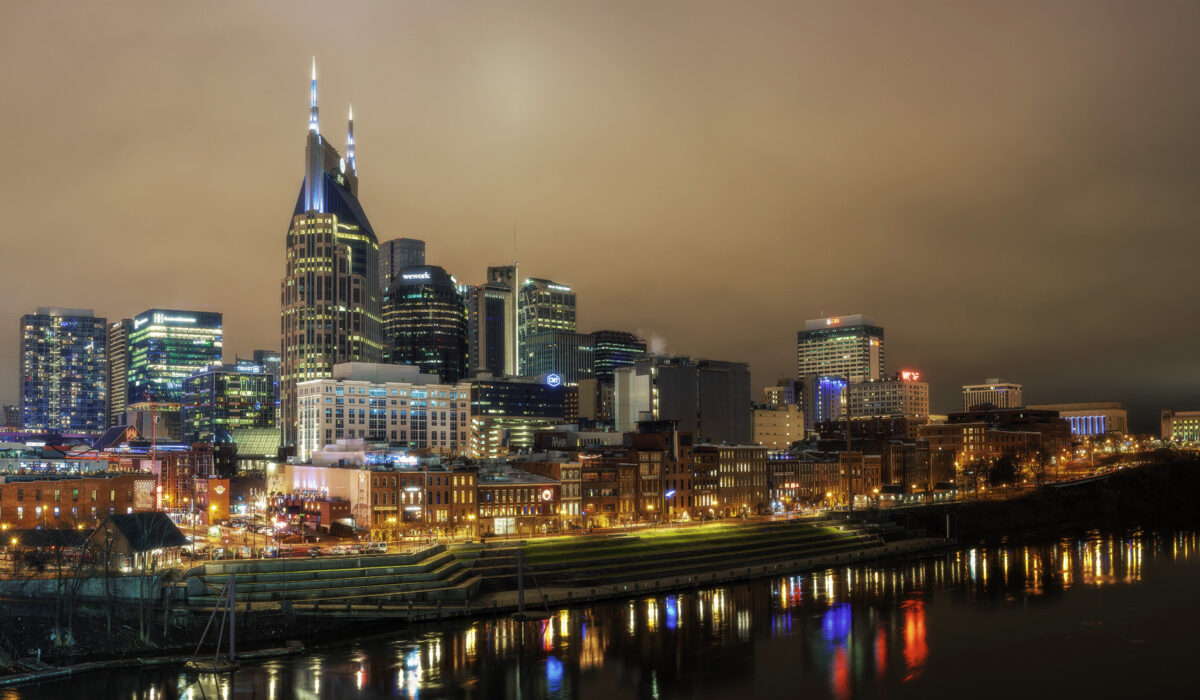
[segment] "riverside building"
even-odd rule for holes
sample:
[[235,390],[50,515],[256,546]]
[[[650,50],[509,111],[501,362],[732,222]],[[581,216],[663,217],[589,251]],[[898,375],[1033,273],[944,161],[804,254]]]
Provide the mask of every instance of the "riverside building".
[[284,445],[294,445],[297,439],[297,383],[330,376],[334,364],[354,362],[378,363],[383,356],[378,252],[378,239],[358,199],[358,184],[351,111],[348,128],[346,154],[344,158],[319,131],[316,71],[314,62],[305,157],[305,175],[286,237],[285,275],[281,283],[281,425]]

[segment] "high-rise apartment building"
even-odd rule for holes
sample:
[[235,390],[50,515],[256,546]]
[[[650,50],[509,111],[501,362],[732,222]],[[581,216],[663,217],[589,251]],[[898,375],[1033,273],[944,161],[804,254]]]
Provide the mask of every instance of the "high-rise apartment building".
[[352,114],[349,121],[346,154],[344,159],[319,131],[316,72],[314,64],[306,148],[305,175],[286,238],[285,275],[281,283],[281,426],[285,446],[296,441],[296,383],[329,376],[334,364],[346,362],[379,362],[383,356],[378,239],[359,201]]
[[593,374],[594,359],[593,336],[572,331],[556,330],[544,330],[526,336],[522,346],[523,357],[522,362],[525,376],[558,375],[564,384],[576,384],[581,380],[591,378]]
[[543,279],[527,279],[521,286],[519,291],[517,312],[518,316],[519,372],[523,377],[533,374],[526,365],[528,355],[523,347],[527,338],[536,333],[547,330],[576,331],[576,295],[569,286]]
[[407,267],[425,266],[425,256],[426,246],[423,240],[412,238],[401,237],[379,243],[379,283],[382,291],[387,289],[392,283],[393,277],[401,270]]
[[107,359],[106,382],[107,401],[106,418],[108,427],[123,424],[125,411],[129,401],[128,375],[129,369],[129,335],[132,329],[132,319],[123,319],[110,323],[107,336]]
[[647,346],[645,340],[632,333],[612,330],[598,330],[591,333],[594,362],[594,375],[600,382],[610,385],[614,382],[614,370],[630,366],[647,354]]
[[106,319],[94,316],[92,310],[40,307],[35,313],[23,315],[20,320],[20,407],[23,430],[79,434],[102,433],[107,426],[106,403]]
[[997,408],[1018,408],[1023,406],[1022,385],[1007,381],[1001,378],[988,378],[984,384],[962,386],[963,398],[963,411],[970,411],[974,406],[991,405]]
[[804,330],[798,332],[797,341],[798,363],[798,377],[810,374],[843,376],[851,381],[880,378],[885,373],[884,329],[876,324],[873,318],[862,314],[840,317],[831,317],[806,321]]
[[223,350],[222,317],[221,313],[160,309],[150,309],[136,316],[133,320],[129,334],[128,405],[146,402],[179,403],[183,400],[183,380],[210,365],[221,363]]
[[421,372],[439,375],[444,382],[453,383],[466,376],[467,348],[467,317],[466,308],[454,280],[443,268],[436,266],[407,267],[395,275],[384,299],[384,338],[393,364],[417,365]]

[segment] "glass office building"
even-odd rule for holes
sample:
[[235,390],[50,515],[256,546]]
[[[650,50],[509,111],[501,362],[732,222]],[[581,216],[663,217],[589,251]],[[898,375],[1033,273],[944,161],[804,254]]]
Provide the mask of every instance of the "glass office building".
[[418,366],[421,372],[438,375],[443,382],[454,383],[466,375],[467,349],[467,317],[466,306],[453,278],[443,268],[436,266],[407,267],[394,276],[392,285],[384,294],[384,336],[389,347],[391,363]]
[[275,377],[259,364],[251,362],[240,362],[236,364],[215,364],[186,378],[183,383],[184,397],[181,412],[182,434],[185,440],[215,442],[214,437],[247,428],[269,428],[275,426]]
[[134,318],[129,335],[128,405],[147,402],[166,403],[179,403],[183,401],[184,391],[183,383],[186,378],[222,360],[222,317],[220,313],[162,309],[150,309]]

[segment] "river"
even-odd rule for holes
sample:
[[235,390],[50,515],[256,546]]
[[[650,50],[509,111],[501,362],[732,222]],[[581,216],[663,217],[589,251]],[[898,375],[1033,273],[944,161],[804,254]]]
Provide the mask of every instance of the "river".
[[1200,537],[1193,533],[1093,534],[1039,544],[970,548],[883,565],[859,565],[749,583],[554,611],[550,621],[515,622],[507,618],[474,620],[313,645],[302,655],[247,664],[231,677],[197,679],[174,667],[116,671],[3,690],[0,698],[125,698],[133,700],[188,698],[655,698],[745,698],[1137,697],[1193,696],[1196,635],[1200,615],[1194,600],[1200,588]]

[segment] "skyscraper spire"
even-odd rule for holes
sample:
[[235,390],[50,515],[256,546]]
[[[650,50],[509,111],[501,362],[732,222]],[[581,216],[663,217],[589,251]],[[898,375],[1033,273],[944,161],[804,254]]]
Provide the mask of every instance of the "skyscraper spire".
[[311,87],[311,97],[310,110],[309,131],[319,131],[317,92],[317,78],[315,57],[314,55],[312,64]]
[[352,104],[349,106],[348,129],[346,151],[346,160],[352,173],[356,175],[355,147],[354,136],[354,122]]
[[305,209],[311,211],[324,211],[324,178],[322,146],[318,118],[316,64],[314,55],[312,68],[310,114],[306,148],[305,193]]

